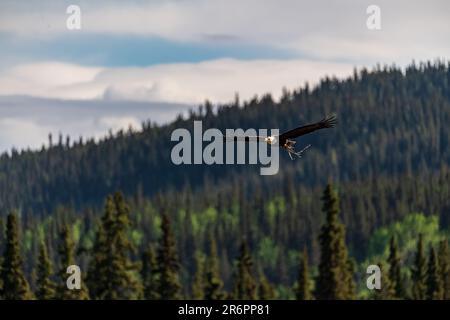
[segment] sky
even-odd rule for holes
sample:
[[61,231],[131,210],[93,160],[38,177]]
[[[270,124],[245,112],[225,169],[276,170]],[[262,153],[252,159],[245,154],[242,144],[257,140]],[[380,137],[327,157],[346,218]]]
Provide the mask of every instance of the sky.
[[[143,120],[165,123],[208,99],[214,103],[225,103],[233,100],[236,93],[244,100],[270,92],[276,100],[284,89],[293,90],[307,83],[313,85],[326,75],[343,78],[352,74],[354,68],[373,67],[378,63],[405,67],[408,63],[439,59],[449,60],[450,52],[450,2],[445,0],[387,1],[343,0],[315,1],[293,0],[232,0],[74,1],[56,1],[42,0],[18,1],[0,0],[0,153],[11,149],[38,148],[48,141],[48,133],[99,138],[109,131],[131,126],[139,128]],[[81,29],[70,30],[66,25],[71,16],[66,8],[75,4],[80,10]],[[368,29],[367,22],[373,13],[366,11],[371,4],[380,8],[380,29]]]

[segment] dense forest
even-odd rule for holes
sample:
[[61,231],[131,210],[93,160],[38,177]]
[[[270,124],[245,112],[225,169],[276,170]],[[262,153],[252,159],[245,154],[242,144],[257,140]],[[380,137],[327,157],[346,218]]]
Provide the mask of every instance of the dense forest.
[[[3,298],[11,298],[5,292],[17,292],[15,297],[112,299],[122,298],[174,299],[183,297],[216,299],[233,298],[297,298],[301,299],[394,298],[403,299],[448,298],[448,240],[450,228],[450,131],[447,126],[450,119],[450,64],[438,61],[411,65],[404,70],[394,67],[377,67],[372,70],[356,70],[349,79],[324,78],[314,89],[306,85],[292,92],[286,90],[277,103],[269,94],[242,103],[237,96],[232,104],[214,106],[207,102],[187,117],[180,116],[172,123],[160,126],[148,121],[140,129],[111,133],[100,141],[49,137],[49,145],[38,151],[14,150],[0,157],[0,249],[3,254],[1,274]],[[302,159],[294,161],[282,153],[280,172],[274,176],[259,176],[259,166],[244,165],[224,166],[217,165],[175,166],[170,159],[172,129],[183,127],[192,130],[193,120],[202,120],[204,128],[278,128],[282,131],[309,122],[316,121],[333,112],[338,115],[339,123],[336,128],[307,136],[298,143],[313,145]],[[64,267],[69,262],[79,264],[85,276],[84,287],[74,298],[61,291]],[[370,292],[365,288],[366,268],[370,264],[381,264],[386,285],[380,292]],[[335,274],[330,274],[330,263],[341,276],[338,282]],[[12,274],[23,280],[11,281]],[[107,196],[121,190],[123,195]]]

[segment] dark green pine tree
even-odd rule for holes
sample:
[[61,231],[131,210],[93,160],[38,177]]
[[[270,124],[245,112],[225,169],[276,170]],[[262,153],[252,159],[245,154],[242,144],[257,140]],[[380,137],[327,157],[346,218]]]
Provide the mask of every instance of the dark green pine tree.
[[325,190],[322,198],[323,202],[323,210],[326,214],[326,222],[322,229],[319,237],[321,252],[319,267],[319,274],[316,281],[316,285],[315,298],[323,300],[354,299],[354,285],[352,270],[352,264],[349,259],[347,249],[345,242],[345,227],[339,220],[338,216],[339,212],[339,206],[337,193],[329,183]]
[[[108,197],[105,203],[104,214],[101,218],[101,222],[98,224],[95,239],[90,258],[86,280],[87,285],[89,289],[90,298],[95,300],[102,299],[105,297],[109,289],[109,281],[108,281],[110,262],[109,243],[111,232],[109,231],[113,228],[114,222],[114,216],[113,218],[114,206],[112,197]],[[108,230],[108,238],[106,230]]]
[[276,297],[276,292],[272,285],[267,278],[264,273],[260,268],[259,275],[258,298],[261,300],[274,300]]
[[89,268],[88,277],[87,281],[92,299],[104,299],[108,300],[123,299],[136,299],[142,297],[142,289],[138,280],[138,265],[131,261],[130,256],[134,251],[134,247],[129,239],[128,235],[131,225],[129,209],[123,197],[120,193],[115,193],[114,196],[108,196],[105,206],[105,211],[98,229]]
[[141,274],[143,285],[143,293],[144,299],[149,300],[156,300],[160,298],[157,285],[158,283],[158,271],[156,257],[153,246],[149,246],[142,255],[142,265]]
[[311,284],[310,277],[309,278],[308,256],[306,248],[304,248],[301,258],[299,271],[297,283],[295,292],[297,300],[312,300]]
[[443,299],[450,300],[450,253],[448,245],[448,241],[449,240],[445,239],[440,242],[439,247],[439,251],[438,256],[439,268],[441,280],[443,284]]
[[51,261],[48,256],[47,247],[44,241],[43,241],[40,246],[38,259],[37,270],[37,277],[36,284],[37,288],[36,295],[37,299],[42,300],[48,300],[56,298],[56,285],[51,279],[52,274],[53,270]]
[[257,284],[255,279],[253,275],[253,263],[246,241],[244,240],[241,245],[240,251],[240,255],[237,262],[237,268],[235,272],[233,289],[232,298],[236,300],[253,300],[257,299]]
[[70,276],[67,272],[67,268],[72,265],[76,265],[75,258],[75,246],[70,229],[67,225],[63,225],[61,230],[58,248],[59,260],[59,271],[60,283],[57,289],[57,298],[63,300],[85,300],[89,299],[87,290],[81,278],[81,289],[69,289],[67,285],[67,281]]
[[443,283],[440,272],[439,268],[438,257],[434,248],[434,247],[430,246],[428,265],[427,272],[427,299],[432,300],[442,300],[444,295],[443,288]]
[[204,299],[207,300],[220,300],[225,298],[225,294],[223,290],[223,283],[220,274],[219,264],[219,260],[216,243],[215,239],[210,234],[209,249],[209,256],[207,257],[205,271],[205,276]]
[[205,275],[204,269],[205,265],[204,259],[200,253],[196,252],[195,256],[196,268],[194,278],[192,284],[192,298],[196,300],[203,300],[204,298]]
[[389,255],[388,260],[389,268],[388,277],[392,287],[394,291],[394,299],[404,299],[406,295],[402,276],[401,271],[401,260],[398,253],[398,249],[397,244],[393,235],[390,240]]
[[378,265],[380,267],[381,275],[381,288],[379,289],[375,289],[374,292],[373,298],[376,300],[392,300],[396,298],[395,291],[392,281],[390,279],[389,272],[386,272],[383,263],[379,262]]
[[414,265],[411,271],[413,284],[412,289],[412,295],[413,299],[418,300],[425,300],[427,296],[427,263],[424,251],[423,244],[423,237],[420,233],[417,245],[417,250],[415,258]]
[[131,255],[135,252],[135,248],[129,237],[129,232],[131,228],[130,210],[121,193],[116,192],[113,197],[115,209],[115,217],[112,232],[110,247],[111,266],[109,275],[109,279],[111,286],[111,291],[106,294],[106,299],[135,299],[141,296],[142,288],[139,282],[139,265],[131,261]]
[[33,299],[33,295],[31,291],[28,283],[24,275],[22,267],[22,260],[20,252],[17,217],[14,213],[10,213],[7,218],[6,241],[1,269],[0,277],[2,284],[0,295],[1,298],[7,300],[26,300]]
[[162,232],[162,236],[160,240],[160,244],[158,249],[157,260],[159,273],[158,290],[161,299],[166,300],[176,300],[182,298],[181,289],[181,285],[179,279],[180,264],[176,250],[176,245],[174,236],[171,229],[170,221],[167,215],[163,213],[161,226]]

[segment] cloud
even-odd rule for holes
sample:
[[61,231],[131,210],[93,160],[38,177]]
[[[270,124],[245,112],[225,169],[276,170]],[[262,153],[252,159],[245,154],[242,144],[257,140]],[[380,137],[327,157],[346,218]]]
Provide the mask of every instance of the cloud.
[[[121,1],[79,1],[82,13],[82,30],[76,32],[81,35],[92,34],[135,35],[160,38],[183,43],[222,42],[239,46],[245,44],[254,44],[290,50],[298,55],[324,59],[343,59],[373,64],[377,62],[409,62],[412,56],[419,61],[431,57],[446,57],[450,55],[450,44],[447,40],[450,36],[449,18],[450,2],[443,0],[396,1],[378,0],[376,4],[381,8],[382,30],[372,31],[366,28],[367,6],[374,3],[358,0],[324,1],[308,1],[286,0],[281,3],[275,0],[260,1],[256,0],[242,1],[238,0],[220,1],[198,0],[180,1],[125,2]],[[0,32],[16,34],[20,37],[37,37],[48,38],[56,36],[74,34],[65,27],[67,2],[41,1],[26,5],[15,4],[11,1],[9,5],[2,4],[0,28]]]
[[82,136],[86,138],[102,138],[111,130],[115,132],[121,129],[126,129],[130,126],[139,130],[142,121],[150,121],[160,123],[166,123],[172,120],[175,114],[185,114],[188,108],[193,106],[165,103],[157,103],[126,101],[80,100],[64,100],[19,96],[0,96],[0,152],[10,150],[14,147],[18,149],[30,148],[35,149],[47,143],[49,132],[56,138],[60,133],[64,136],[68,135],[74,140]]
[[71,100],[92,100],[166,102],[194,105],[204,102],[207,98],[213,102],[227,102],[232,100],[237,92],[244,99],[249,99],[256,95],[271,93],[278,99],[283,87],[294,89],[308,82],[314,84],[325,75],[343,77],[351,74],[353,65],[346,63],[329,63],[305,60],[249,60],[220,59],[196,63],[180,63],[164,64],[141,68],[134,67],[122,68],[107,68],[85,67],[69,64],[49,62],[15,66],[0,73],[0,95],[25,95],[48,98]]
[[18,65],[0,72],[0,143],[0,151],[8,150],[12,148],[37,148],[47,141],[47,137],[50,132],[55,136],[60,132],[75,139],[80,136],[97,138],[105,135],[110,129],[114,131],[130,126],[139,127],[140,121],[149,120],[159,123],[170,122],[177,114],[185,113],[207,99],[217,104],[232,101],[237,92],[242,99],[247,100],[255,96],[270,93],[277,99],[280,95],[283,87],[295,89],[307,82],[314,84],[325,75],[343,77],[351,74],[353,66],[349,64],[316,62],[305,60],[246,60],[220,59],[196,63],[184,63],[166,64],[147,67],[109,68],[87,67],[56,62],[52,62]]

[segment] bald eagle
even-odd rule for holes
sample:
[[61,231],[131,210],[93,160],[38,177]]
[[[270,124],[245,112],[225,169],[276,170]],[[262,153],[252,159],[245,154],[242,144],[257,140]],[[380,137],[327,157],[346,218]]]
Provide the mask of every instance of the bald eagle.
[[303,152],[307,150],[311,145],[307,145],[306,147],[299,151],[295,150],[294,146],[296,142],[294,139],[320,129],[329,128],[333,128],[337,123],[337,119],[335,114],[326,117],[320,121],[316,123],[310,124],[293,129],[283,133],[277,136],[235,136],[229,137],[225,136],[225,141],[258,141],[265,142],[270,145],[277,145],[287,151],[291,159],[295,159],[292,157],[294,156],[301,158]]

